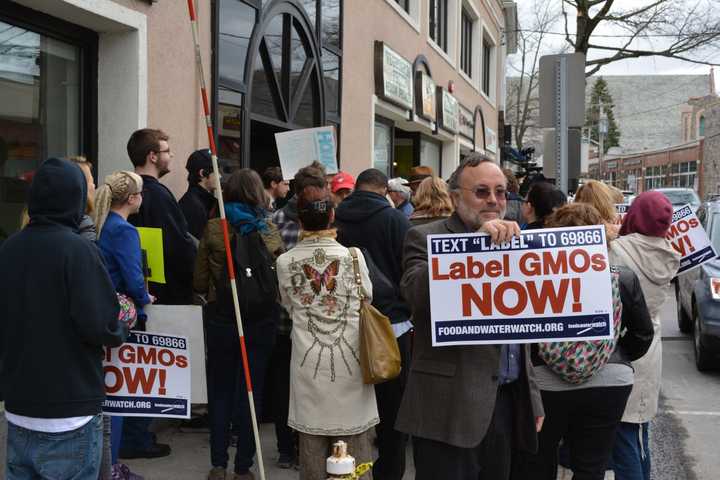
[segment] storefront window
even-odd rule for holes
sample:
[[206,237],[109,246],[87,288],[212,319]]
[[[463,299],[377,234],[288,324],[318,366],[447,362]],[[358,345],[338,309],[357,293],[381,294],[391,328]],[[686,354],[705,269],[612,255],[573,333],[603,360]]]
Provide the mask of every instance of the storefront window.
[[242,82],[249,43],[256,19],[256,9],[238,0],[221,0],[220,5],[218,50],[219,48],[219,85],[237,89]]
[[421,150],[420,155],[420,161],[421,165],[428,166],[432,168],[436,175],[440,175],[441,157],[441,144],[437,142],[428,140],[424,138],[421,138],[420,147]]
[[0,127],[0,242],[19,228],[28,186],[39,164],[45,159],[51,157],[75,155],[83,153],[81,146],[81,51],[79,47],[11,24],[0,22]]
[[323,46],[328,47],[341,48],[340,9],[340,0],[322,0],[322,25],[321,40]]
[[376,120],[374,124],[374,152],[373,167],[385,173],[390,172],[390,163],[392,158],[393,138],[393,128],[391,124]]
[[327,114],[337,116],[340,112],[339,106],[340,96],[339,88],[340,84],[340,57],[336,55],[328,50],[323,50],[323,54],[322,58],[325,93],[326,110]]

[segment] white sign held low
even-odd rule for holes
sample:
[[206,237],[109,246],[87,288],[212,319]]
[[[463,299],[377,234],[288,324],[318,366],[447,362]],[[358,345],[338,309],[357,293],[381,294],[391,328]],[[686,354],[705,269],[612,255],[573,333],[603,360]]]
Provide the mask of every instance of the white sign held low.
[[525,343],[606,339],[612,337],[612,291],[605,233],[603,226],[587,226],[526,231],[506,244],[498,245],[492,244],[488,235],[479,233],[443,235],[430,235],[427,240],[431,306],[432,340],[434,346],[486,344]]
[[123,345],[113,348],[106,348],[103,364],[106,392],[106,399],[103,406],[103,413],[112,416],[132,416],[178,418],[190,418],[191,381],[189,344],[187,337],[146,332],[136,332],[132,331]]
[[666,236],[672,246],[681,256],[680,268],[678,274],[686,272],[716,258],[717,254],[708,236],[696,215],[688,204],[674,211],[671,226]]

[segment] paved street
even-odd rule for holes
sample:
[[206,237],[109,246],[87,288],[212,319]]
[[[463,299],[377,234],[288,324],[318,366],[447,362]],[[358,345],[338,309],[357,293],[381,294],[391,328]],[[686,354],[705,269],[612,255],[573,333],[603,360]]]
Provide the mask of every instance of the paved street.
[[[653,423],[652,430],[653,468],[653,480],[716,480],[720,471],[720,458],[717,454],[717,446],[720,439],[720,407],[717,400],[720,396],[720,372],[700,374],[695,368],[691,340],[677,329],[674,298],[663,307],[663,379],[661,412]],[[160,441],[172,443],[173,455],[164,459],[128,461],[133,470],[145,476],[147,480],[202,480],[209,469],[209,452],[207,431],[183,429],[176,424],[167,424],[159,433]],[[280,470],[274,466],[276,458],[273,427],[269,424],[263,424],[262,430],[267,478],[274,480],[294,480],[299,477],[295,470]],[[412,460],[408,458],[409,471],[405,478],[413,478]],[[0,479],[5,478],[2,471]],[[560,478],[572,478],[568,475]]]

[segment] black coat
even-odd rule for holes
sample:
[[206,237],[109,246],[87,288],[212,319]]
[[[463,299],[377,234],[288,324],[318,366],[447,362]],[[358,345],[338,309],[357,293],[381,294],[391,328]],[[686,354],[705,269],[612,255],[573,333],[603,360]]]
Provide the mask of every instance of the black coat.
[[152,227],[162,229],[165,276],[166,284],[149,282],[150,293],[158,298],[156,304],[167,304],[172,305],[192,303],[192,289],[193,269],[197,248],[195,243],[189,234],[187,222],[175,198],[169,189],[152,176],[143,175],[143,203],[138,213],[129,217],[128,221],[136,227]]
[[30,225],[12,236],[0,246],[0,385],[9,412],[30,417],[55,418],[94,415],[100,413],[105,396],[102,345],[117,346],[125,339],[126,331],[118,323],[119,306],[114,288],[96,246],[77,232],[85,207],[87,183],[79,167],[66,160],[50,159],[41,165],[35,176],[29,192]]
[[199,240],[203,233],[213,209],[217,204],[215,196],[199,185],[191,185],[186,192],[181,198],[178,203],[183,214],[187,222],[189,233]]
[[406,321],[410,315],[409,306],[400,298],[399,289],[402,272],[402,258],[405,235],[411,227],[410,222],[402,212],[392,207],[385,197],[374,192],[356,191],[337,206],[335,217],[338,230],[338,241],[346,247],[359,247],[368,253],[374,263],[382,273],[390,281],[397,291],[396,305],[390,317],[392,323],[400,323]]

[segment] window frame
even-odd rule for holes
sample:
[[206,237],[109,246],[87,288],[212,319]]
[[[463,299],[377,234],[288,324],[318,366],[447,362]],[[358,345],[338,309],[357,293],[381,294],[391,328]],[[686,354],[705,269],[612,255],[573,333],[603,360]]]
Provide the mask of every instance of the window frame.
[[460,11],[460,70],[472,79],[474,75],[473,49],[474,45],[473,36],[476,20],[469,11],[465,4],[462,4]]
[[[448,28],[449,26],[449,0],[429,0],[429,15],[428,13],[429,28],[428,33],[430,38],[445,54],[450,55]],[[435,15],[439,15],[440,19],[435,18]]]

